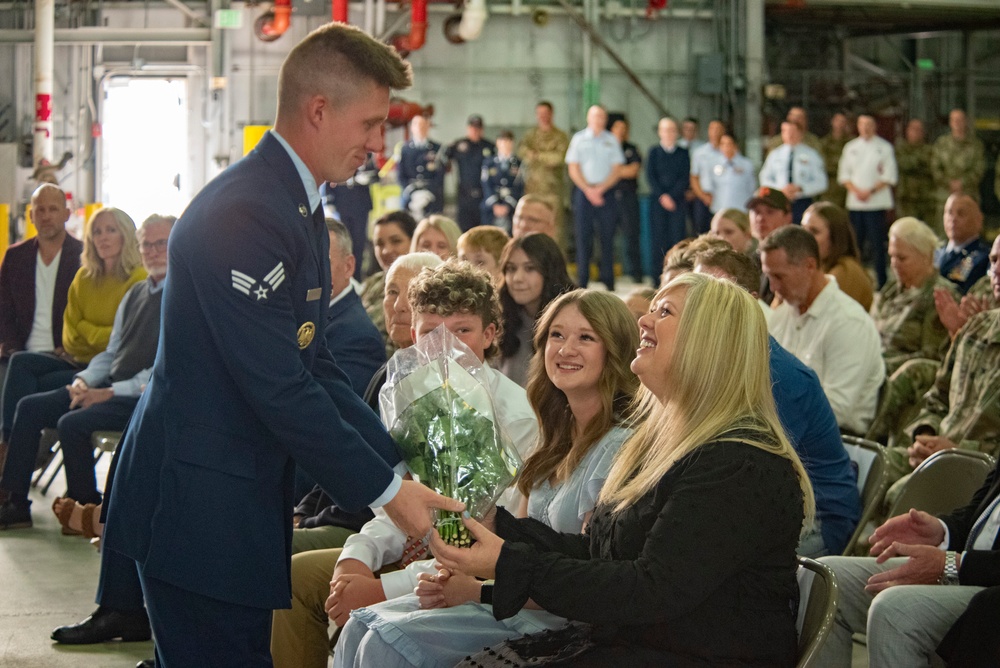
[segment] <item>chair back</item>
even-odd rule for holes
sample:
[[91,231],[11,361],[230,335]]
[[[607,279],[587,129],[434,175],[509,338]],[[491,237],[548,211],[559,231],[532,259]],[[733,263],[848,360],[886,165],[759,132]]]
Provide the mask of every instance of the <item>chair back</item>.
[[819,651],[833,627],[839,595],[838,585],[834,572],[823,563],[804,557],[798,557],[799,565],[797,575],[800,594],[797,624],[798,640],[798,653],[797,668],[805,668],[812,666]]
[[883,446],[873,441],[843,434],[842,438],[845,449],[857,469],[858,476],[857,485],[861,497],[862,513],[858,524],[846,546],[843,554],[848,556],[853,555],[883,500],[888,484],[887,457]]
[[104,452],[114,452],[118,445],[123,433],[110,431],[96,431],[91,434],[91,441],[94,448],[99,449]]
[[997,462],[990,455],[976,451],[953,449],[944,449],[933,454],[922,462],[909,477],[889,512],[888,518],[908,512],[912,508],[923,511],[936,516],[946,514],[969,503]]

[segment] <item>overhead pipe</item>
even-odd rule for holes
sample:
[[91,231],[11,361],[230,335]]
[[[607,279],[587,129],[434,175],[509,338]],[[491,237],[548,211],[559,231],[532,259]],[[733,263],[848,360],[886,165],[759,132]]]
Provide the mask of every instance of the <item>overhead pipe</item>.
[[458,29],[458,34],[465,41],[472,41],[479,38],[482,32],[485,23],[488,17],[488,12],[486,4],[486,0],[468,0],[462,13],[462,17]]
[[275,0],[271,10],[262,15],[255,21],[254,28],[255,34],[261,41],[270,42],[275,41],[285,33],[290,25],[291,8],[291,0]]
[[392,44],[397,51],[404,54],[420,49],[425,44],[427,27],[427,8],[428,0],[411,0],[411,18],[410,33],[405,35],[395,35],[392,39]]
[[332,22],[348,23],[348,0],[332,0]]
[[33,137],[33,167],[37,169],[45,162],[51,160],[54,148],[52,113],[52,108],[55,26],[55,0],[35,0],[35,42],[34,46],[35,114]]

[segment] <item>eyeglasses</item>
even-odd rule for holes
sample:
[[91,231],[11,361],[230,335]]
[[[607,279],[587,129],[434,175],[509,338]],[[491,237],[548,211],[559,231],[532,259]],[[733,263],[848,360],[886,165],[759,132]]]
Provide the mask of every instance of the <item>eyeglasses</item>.
[[165,239],[154,242],[142,242],[140,245],[140,250],[144,253],[155,251],[161,252],[167,250],[168,241]]

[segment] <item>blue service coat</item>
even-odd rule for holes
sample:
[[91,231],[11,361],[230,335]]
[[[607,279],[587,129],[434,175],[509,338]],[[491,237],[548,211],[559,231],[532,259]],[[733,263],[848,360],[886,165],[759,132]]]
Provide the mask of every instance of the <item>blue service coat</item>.
[[386,363],[385,343],[380,333],[368,316],[357,293],[352,289],[342,298],[330,307],[325,333],[327,346],[339,366],[347,375],[356,394],[363,395],[376,371]]
[[289,154],[269,133],[250,154],[209,183],[192,202],[172,231],[159,344],[151,381],[142,396],[123,441],[104,534],[106,546],[136,560],[145,575],[221,601],[261,608],[289,606],[293,472],[296,462],[317,480],[341,508],[361,510],[388,489],[399,455],[377,416],[353,391],[328,350],[323,333],[330,297],[329,240],[322,216],[309,211],[307,195]]
[[425,146],[419,147],[411,140],[401,146],[398,167],[398,180],[402,191],[402,208],[407,209],[412,192],[426,187],[434,196],[434,201],[424,210],[425,215],[442,212],[444,203],[444,182],[445,166],[440,143],[428,140]]
[[938,249],[935,253],[935,263],[938,267],[941,275],[955,284],[958,290],[963,294],[967,293],[976,282],[985,275],[989,267],[989,254],[992,246],[979,238],[965,246],[949,251],[944,248]]

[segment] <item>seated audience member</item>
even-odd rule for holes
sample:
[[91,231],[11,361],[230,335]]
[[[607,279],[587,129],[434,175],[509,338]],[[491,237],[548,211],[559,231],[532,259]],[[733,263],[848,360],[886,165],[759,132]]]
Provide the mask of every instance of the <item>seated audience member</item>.
[[[525,497],[515,515],[531,517],[560,532],[580,533],[587,524],[614,457],[631,430],[621,426],[639,381],[628,367],[638,345],[638,333],[633,319],[616,296],[603,292],[578,290],[556,297],[539,320],[528,395],[541,427],[540,443],[523,468],[517,485]],[[372,627],[412,665],[453,665],[470,653],[515,635],[558,628],[567,620],[529,605],[516,614],[514,620],[496,621],[489,607],[481,605],[483,583],[465,574],[445,572],[421,573],[415,595],[409,594],[355,612],[336,649],[334,665],[385,665],[379,656],[358,655],[357,640]],[[337,581],[327,606],[335,620],[342,625],[349,616],[338,590],[351,585]],[[399,645],[392,640],[399,631],[409,641]]]
[[623,298],[625,305],[633,315],[636,321],[648,312],[653,298],[657,292],[657,288],[650,287],[646,286],[635,289]]
[[802,226],[815,236],[819,250],[822,270],[836,279],[838,287],[846,294],[854,299],[868,312],[871,308],[874,293],[872,281],[860,262],[860,254],[847,211],[830,202],[819,202],[811,205],[803,215]]
[[988,266],[989,247],[981,237],[983,224],[983,215],[976,200],[967,194],[957,193],[949,197],[945,205],[943,223],[948,242],[944,248],[938,249],[935,256],[935,263],[938,267],[941,275],[956,285],[959,291],[964,295],[985,274]]
[[[1000,512],[996,502],[1000,491],[1000,477],[995,467],[968,505],[940,518],[915,510],[892,518],[876,529],[870,540],[872,557],[825,557],[821,560],[834,571],[838,580],[839,600],[833,629],[822,647],[814,665],[826,668],[851,667],[854,633],[867,633],[868,665],[872,668],[885,668],[930,666],[936,647],[973,599],[987,587],[1000,586],[1000,572],[996,567],[999,546],[997,517]],[[975,639],[986,647],[996,648],[996,629],[990,626],[989,636]],[[997,665],[989,663],[957,663],[961,666]]]
[[771,334],[785,348],[817,373],[841,429],[856,434],[864,434],[875,414],[878,393],[885,376],[878,332],[871,318],[859,304],[840,290],[835,279],[824,274],[820,266],[818,246],[813,235],[799,226],[789,226],[773,232],[761,244],[763,270],[768,276],[771,285],[783,302],[775,308],[770,321]]
[[[971,316],[983,311],[1000,307],[1000,302],[994,299],[991,284],[991,279],[989,275],[981,277],[966,294],[959,299],[954,296],[955,291],[934,290],[935,306],[939,317],[952,339],[966,323]],[[996,240],[994,240],[992,252],[996,252]]]
[[[496,288],[487,274],[466,263],[449,262],[432,269],[424,269],[411,280],[408,289],[411,337],[417,342],[443,323],[484,362],[497,353],[496,336],[501,317]],[[272,637],[272,654],[277,666],[325,665],[325,657],[320,664],[317,656],[327,656],[326,622],[321,606],[330,590],[330,578],[341,554],[339,549],[325,549],[296,554],[292,560],[292,610],[275,610]],[[380,510],[362,529],[361,533],[347,538],[342,555],[352,563],[340,569],[351,586],[348,594],[352,600],[363,600],[358,607],[385,599],[394,586],[404,592],[413,591],[417,574],[404,571],[395,576],[395,581],[375,579],[373,573],[383,566],[402,559],[407,538]],[[488,362],[485,367],[498,418],[524,460],[537,439],[538,425],[524,390],[490,367]],[[406,564],[426,549],[419,540],[410,542]],[[390,280],[387,289],[387,300],[393,284]],[[434,570],[426,563],[423,570]]]
[[[341,547],[348,536],[356,532],[374,516],[370,510],[365,509],[356,513],[350,513],[334,505],[333,501],[317,484],[310,492],[301,498],[293,513],[292,553]],[[398,349],[405,349],[413,344],[411,333],[411,312],[407,296],[408,286],[413,279],[423,268],[434,268],[443,263],[438,256],[427,252],[417,252],[398,257],[386,273],[385,294],[383,301],[384,318],[392,344]],[[386,377],[386,367],[383,363],[364,387],[353,386],[355,393],[359,394],[375,412],[379,411],[378,395]]]
[[462,234],[457,241],[458,260],[469,262],[475,266],[488,272],[497,283],[502,279],[502,273],[500,269],[500,260],[504,247],[510,238],[502,229],[492,226],[476,226]]
[[513,214],[512,235],[515,239],[536,232],[545,234],[554,239],[556,235],[556,206],[551,198],[538,194],[528,194],[520,198]]
[[[545,657],[579,640],[572,666],[715,665],[794,666],[797,642],[793,609],[798,597],[795,551],[803,525],[812,523],[813,497],[807,474],[785,435],[774,408],[767,355],[767,326],[752,296],[728,281],[687,273],[661,290],[651,312],[640,320],[640,347],[631,367],[642,383],[639,426],[615,459],[586,534],[561,534],[534,519],[515,519],[502,508],[484,525],[469,519],[465,523],[477,541],[470,549],[451,547],[432,534],[432,550],[445,569],[496,580],[489,596],[496,619],[509,619],[530,600],[552,613],[590,626],[572,625],[538,638],[532,635],[496,649],[512,661],[544,663]],[[383,648],[370,632],[360,644],[360,657]],[[746,605],[751,590],[753,605]]]
[[950,342],[948,333],[938,316],[935,306],[935,291],[942,290],[953,299],[958,295],[952,284],[939,274],[933,264],[933,256],[937,243],[937,237],[927,225],[912,217],[898,219],[889,229],[889,255],[893,278],[877,294],[871,312],[882,340],[882,348],[888,374],[892,374],[907,360],[918,358],[941,360]]
[[660,286],[664,287],[672,280],[681,274],[693,271],[696,257],[699,253],[712,249],[723,249],[730,248],[729,244],[723,240],[716,237],[710,233],[706,233],[694,238],[685,239],[674,246],[665,256],[663,262],[663,269],[660,279]]
[[[816,522],[801,536],[798,551],[802,556],[815,557],[843,552],[861,516],[861,503],[851,462],[843,444],[835,417],[816,374],[769,336],[770,367],[774,398],[779,418],[792,445],[802,461],[813,487],[816,506]],[[731,280],[755,297],[761,271],[748,256],[729,249],[712,249],[697,254],[695,271]],[[765,306],[765,317],[771,311]]]
[[[66,497],[82,505],[101,504],[101,494],[97,491],[91,435],[94,431],[123,431],[148,379],[156,352],[160,322],[160,300],[167,268],[167,239],[175,219],[152,215],[143,224],[138,234],[142,263],[149,277],[133,286],[121,300],[106,350],[96,355],[85,370],[78,372],[67,387],[27,396],[19,402],[12,426],[7,462],[0,483],[0,490],[9,493],[9,500],[0,507],[0,529],[31,528],[30,502],[27,497],[39,445],[38,436],[42,428],[57,426],[64,460],[67,485]],[[66,530],[72,505],[57,501],[60,520]],[[85,512],[81,532],[92,537],[92,525]]]
[[332,219],[326,220],[330,238],[331,299],[325,331],[327,345],[339,367],[347,374],[356,393],[363,393],[377,369],[385,363],[385,341],[368,318],[360,299],[352,284],[356,260],[352,248],[351,234],[342,223]]
[[80,267],[69,288],[66,307],[63,316],[61,354],[22,351],[11,357],[2,395],[2,441],[9,441],[16,408],[21,399],[32,394],[54,390],[72,382],[74,375],[85,367],[95,355],[106,349],[119,303],[130,287],[148,276],[142,265],[133,221],[121,210],[105,206],[93,213],[85,228],[84,248]]
[[750,255],[754,254],[757,244],[751,233],[749,216],[739,209],[734,208],[722,209],[714,215],[711,222],[711,234],[725,241],[736,251]]
[[361,294],[362,303],[369,317],[386,342],[386,357],[391,356],[395,349],[386,331],[386,325],[384,321],[382,304],[385,290],[385,273],[398,257],[409,253],[413,235],[416,227],[416,222],[410,214],[404,211],[394,211],[386,214],[375,221],[372,234],[373,245],[376,262],[381,270],[368,277],[363,284]]
[[462,233],[457,223],[446,217],[438,214],[434,214],[420,221],[415,229],[411,243],[410,252],[424,251],[436,254],[444,261],[457,255],[457,242]]
[[[749,214],[751,234],[757,243],[754,257],[760,265],[760,243],[775,230],[792,224],[791,206],[787,197],[779,190],[766,187],[761,187],[747,203]],[[761,285],[757,295],[759,299],[770,305],[774,302],[775,295],[770,285],[769,279],[766,273],[762,273]]]
[[[1000,453],[1000,365],[1000,310],[995,309],[972,316],[951,345],[929,391],[924,396],[919,416],[905,429],[905,440],[889,440],[890,481],[909,473],[934,452],[948,448],[976,450],[996,456]],[[991,274],[995,296],[1000,298],[1000,278]],[[992,253],[994,271],[1000,267],[1000,259]]]
[[500,355],[497,365],[498,370],[522,387],[526,387],[529,362],[534,353],[532,341],[535,320],[553,298],[573,286],[567,272],[565,257],[553,238],[543,234],[535,233],[512,239],[505,248],[500,262],[503,278],[499,292],[503,318],[503,325],[499,343]]
[[70,214],[64,192],[53,184],[42,184],[33,193],[31,199],[32,221],[37,231],[36,236],[16,244],[7,249],[0,264],[0,388],[2,388],[8,360],[13,353],[21,351],[61,353],[63,319],[69,287],[80,265],[83,244],[67,233],[64,227]]

